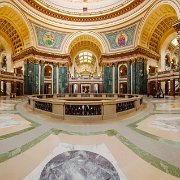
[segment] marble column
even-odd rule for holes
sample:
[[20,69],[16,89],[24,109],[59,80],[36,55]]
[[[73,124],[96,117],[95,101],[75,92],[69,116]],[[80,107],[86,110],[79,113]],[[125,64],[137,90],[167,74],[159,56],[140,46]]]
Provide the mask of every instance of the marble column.
[[57,94],[57,64],[53,64],[53,77],[52,75],[53,79],[53,88],[52,86],[53,90],[53,94]]
[[69,91],[69,85],[68,82],[69,84],[68,75],[68,67],[66,66],[60,66],[59,69],[59,93],[68,93]]
[[114,71],[114,93],[118,93],[118,64],[115,64]]
[[113,92],[112,92],[114,95],[115,91],[115,67],[113,63],[112,70],[112,86]]
[[127,66],[127,93],[130,94],[132,93],[131,88],[131,63],[132,62],[128,61]]
[[3,96],[6,96],[6,81],[3,81]]
[[170,94],[171,96],[175,96],[175,79],[171,79],[170,82]]
[[165,94],[165,81],[162,81],[161,84],[161,88],[164,94]]
[[35,60],[28,60],[24,65],[24,94],[27,95],[35,94],[39,94],[39,62]]
[[132,88],[131,86],[132,91],[131,92],[132,94],[136,94],[136,78],[137,80],[136,75],[136,62],[135,58],[132,62],[131,67],[131,80],[132,84],[131,82]]
[[56,82],[57,86],[55,87],[57,88],[56,91],[58,95],[59,93],[59,88],[58,84],[59,80],[59,73],[58,68],[59,70],[59,65],[57,63],[56,70]]
[[104,65],[103,70],[103,93],[113,93],[113,67],[108,65]]
[[41,78],[41,65],[39,63],[39,79],[38,77],[39,83],[39,93],[40,95],[41,83],[40,85],[41,80],[40,82]]
[[6,85],[6,94],[9,95],[10,95],[11,91],[11,82],[7,82]]
[[147,92],[147,64],[145,59],[139,57],[139,58],[136,59],[132,61],[132,69],[131,73],[133,74],[131,76],[132,80],[131,78],[132,84],[132,93],[135,94],[146,94]]

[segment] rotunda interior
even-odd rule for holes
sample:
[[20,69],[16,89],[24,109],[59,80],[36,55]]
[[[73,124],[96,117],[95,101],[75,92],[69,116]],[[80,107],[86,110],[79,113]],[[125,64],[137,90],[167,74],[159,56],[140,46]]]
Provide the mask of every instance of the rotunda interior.
[[149,179],[157,180],[162,179],[173,180],[180,178],[180,0],[56,0],[0,0],[0,7],[0,179],[10,180],[23,179],[29,180],[42,179],[82,180],[103,179],[115,180],[122,179],[136,179],[140,180]]

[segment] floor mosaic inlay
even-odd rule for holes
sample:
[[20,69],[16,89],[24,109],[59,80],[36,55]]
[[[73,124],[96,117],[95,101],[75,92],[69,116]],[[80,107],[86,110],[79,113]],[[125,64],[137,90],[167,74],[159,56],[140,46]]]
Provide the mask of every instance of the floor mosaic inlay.
[[16,99],[4,98],[0,100],[0,178],[8,180],[12,179],[17,180],[21,179],[28,180],[44,180],[49,179],[76,180],[130,180],[136,179],[140,180],[149,179],[158,180],[160,179],[173,180],[180,178],[180,153],[179,149],[180,145],[180,99],[170,98],[159,99],[151,98],[144,98],[145,103],[143,108],[130,114],[125,115],[112,121],[111,119],[101,123],[97,122],[92,124],[88,122],[80,124],[66,122],[42,113],[36,113],[28,106],[27,101]]
[[96,153],[88,151],[78,150],[74,150],[76,151],[68,151],[61,154],[55,157],[49,162],[48,163],[43,170],[40,177],[40,180],[57,179],[64,179],[72,180],[76,179],[83,180],[102,180],[106,179],[111,180],[120,180],[119,176],[113,165],[105,158],[102,156]]
[[3,128],[11,127],[12,126],[19,125],[20,124],[15,117],[12,117],[8,115],[0,115],[0,129]]
[[180,132],[180,116],[178,117],[157,117],[150,123],[150,127],[161,129],[166,131],[179,132]]

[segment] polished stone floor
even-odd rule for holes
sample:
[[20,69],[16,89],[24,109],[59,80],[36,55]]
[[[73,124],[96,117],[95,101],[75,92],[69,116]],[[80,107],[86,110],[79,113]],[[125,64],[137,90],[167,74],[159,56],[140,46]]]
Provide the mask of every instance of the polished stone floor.
[[116,180],[136,179],[141,180],[157,180],[161,179],[166,180],[180,179],[180,98],[167,97],[163,99],[145,98],[143,106],[140,110],[119,116],[117,119],[111,119],[107,121],[90,122],[74,121],[63,121],[43,113],[36,112],[29,108],[26,98],[21,97],[17,99],[1,98],[0,103],[0,179],[9,180],[19,180],[23,179],[30,180],[48,179],[77,180],[99,180],[103,179]]

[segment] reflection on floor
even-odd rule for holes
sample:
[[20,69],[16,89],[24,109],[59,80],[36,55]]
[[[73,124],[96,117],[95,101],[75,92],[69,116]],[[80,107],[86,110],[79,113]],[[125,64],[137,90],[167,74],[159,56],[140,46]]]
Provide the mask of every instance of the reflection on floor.
[[175,103],[169,102],[171,103],[165,102],[167,103],[158,103],[156,109],[157,110],[180,110],[180,103]]
[[11,114],[8,113],[4,114],[0,114],[0,136],[10,134],[27,128],[31,127],[31,122],[28,121],[24,119],[24,118],[17,114]]
[[[140,110],[131,114],[131,117],[126,116],[123,120],[119,118],[114,122],[96,123],[70,124],[64,121],[56,120],[46,114],[36,113],[27,107],[27,100],[22,98],[14,100],[0,100],[0,136],[8,134],[11,135],[1,139],[0,144],[0,175],[1,179],[9,180],[11,179],[15,180],[24,179],[26,180],[53,179],[71,180],[76,179],[89,180],[93,179],[98,180],[105,179],[116,180],[135,179],[142,180],[147,179],[160,180],[158,179],[174,180],[180,178],[180,116],[179,99],[147,99],[147,106]],[[33,128],[29,129],[28,128],[33,124]],[[8,103],[8,107],[3,105]],[[28,129],[25,131],[20,131],[24,129]]]
[[174,141],[180,142],[180,114],[153,114],[144,119],[139,123],[137,124],[138,126],[137,128],[141,130],[157,136],[162,138]]
[[166,131],[179,132],[180,132],[180,119],[179,115],[178,117],[172,117],[171,115],[168,117],[161,117],[161,116],[152,121],[152,122],[150,126],[156,128],[161,129]]

